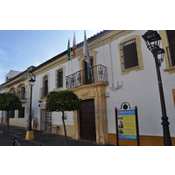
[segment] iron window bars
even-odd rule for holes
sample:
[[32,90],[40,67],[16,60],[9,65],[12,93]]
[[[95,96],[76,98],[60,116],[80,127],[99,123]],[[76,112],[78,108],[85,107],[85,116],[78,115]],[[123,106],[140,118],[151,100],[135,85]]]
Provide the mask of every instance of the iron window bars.
[[126,69],[129,70],[127,69],[132,69],[136,67],[139,67],[138,61],[137,50],[136,43],[136,39],[134,38],[132,39],[127,41],[120,44],[120,48],[122,61],[122,69],[123,73]]

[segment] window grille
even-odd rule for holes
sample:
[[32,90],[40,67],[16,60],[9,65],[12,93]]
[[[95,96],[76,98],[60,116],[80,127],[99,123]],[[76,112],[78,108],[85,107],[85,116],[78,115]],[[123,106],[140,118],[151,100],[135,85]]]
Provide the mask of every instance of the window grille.
[[127,41],[120,44],[120,46],[122,54],[121,53],[122,61],[122,68],[123,70],[121,71],[126,71],[124,70],[134,68],[139,66],[138,61],[137,50],[136,43],[136,39],[134,38],[132,39]]
[[59,70],[61,71],[57,71],[57,88],[63,87],[63,70]]

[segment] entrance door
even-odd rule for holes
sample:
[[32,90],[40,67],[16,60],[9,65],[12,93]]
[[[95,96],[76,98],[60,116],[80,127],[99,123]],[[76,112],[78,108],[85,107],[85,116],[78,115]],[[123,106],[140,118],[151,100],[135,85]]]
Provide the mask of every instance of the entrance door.
[[90,100],[86,100],[82,101],[82,107],[80,111],[80,131],[81,139],[96,141],[95,123],[95,119],[94,104],[94,100],[92,99]]
[[45,131],[46,129],[46,109],[41,109],[41,131]]

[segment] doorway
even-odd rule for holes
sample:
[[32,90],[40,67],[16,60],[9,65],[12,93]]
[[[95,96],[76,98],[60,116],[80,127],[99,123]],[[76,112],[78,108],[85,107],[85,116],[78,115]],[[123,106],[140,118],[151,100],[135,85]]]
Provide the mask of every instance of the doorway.
[[94,99],[89,99],[91,100],[83,100],[82,103],[82,107],[80,111],[80,133],[81,139],[89,140],[94,141],[96,141],[96,137],[95,124],[95,116],[94,103]]
[[46,109],[41,109],[41,131],[45,131],[46,129]]

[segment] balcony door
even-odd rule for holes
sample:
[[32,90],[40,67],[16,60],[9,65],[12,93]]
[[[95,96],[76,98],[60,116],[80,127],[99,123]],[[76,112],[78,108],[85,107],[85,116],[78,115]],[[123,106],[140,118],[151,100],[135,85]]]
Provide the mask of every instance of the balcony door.
[[85,64],[85,84],[90,84],[94,82],[94,68],[93,64],[94,66],[93,62],[93,58],[91,58],[90,61],[91,68],[90,68],[88,63],[86,61]]

